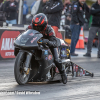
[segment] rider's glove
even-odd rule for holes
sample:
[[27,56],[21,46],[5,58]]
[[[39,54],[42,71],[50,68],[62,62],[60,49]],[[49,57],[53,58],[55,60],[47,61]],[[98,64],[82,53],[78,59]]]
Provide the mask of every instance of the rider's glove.
[[47,39],[43,39],[42,44],[44,45],[48,45],[50,47],[57,47],[57,45],[55,41],[54,42],[50,41]]
[[47,43],[48,45],[49,40],[47,39],[43,39],[42,44],[46,45]]

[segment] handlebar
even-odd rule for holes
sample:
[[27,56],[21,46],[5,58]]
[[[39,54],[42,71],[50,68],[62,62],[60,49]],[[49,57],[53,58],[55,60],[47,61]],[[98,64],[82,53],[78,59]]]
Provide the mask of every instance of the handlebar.
[[[37,43],[42,44],[42,42],[37,41]],[[46,42],[46,44],[47,44],[47,43]]]
[[42,44],[42,42],[37,41],[37,43]]

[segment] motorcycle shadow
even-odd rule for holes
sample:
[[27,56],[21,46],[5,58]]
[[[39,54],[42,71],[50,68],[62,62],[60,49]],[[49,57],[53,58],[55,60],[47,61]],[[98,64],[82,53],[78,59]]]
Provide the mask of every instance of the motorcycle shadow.
[[61,83],[61,81],[59,80],[55,80],[57,81],[53,81],[41,82],[28,82],[27,85],[39,85],[52,84]]

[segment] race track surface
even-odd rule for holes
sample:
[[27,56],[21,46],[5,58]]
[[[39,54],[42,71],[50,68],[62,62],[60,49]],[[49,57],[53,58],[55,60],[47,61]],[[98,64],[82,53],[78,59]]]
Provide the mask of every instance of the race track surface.
[[47,82],[41,83],[29,83],[23,86],[22,85],[20,86],[17,84],[14,78],[14,60],[4,60],[0,61],[0,91],[29,91],[39,91],[40,93],[40,95],[32,94],[34,95],[14,95],[4,94],[0,94],[0,100],[100,100],[100,59],[96,58],[97,57],[89,58],[84,58],[80,57],[82,58],[72,58],[72,61],[84,68],[88,70],[89,71],[94,73],[94,77],[78,77],[76,78],[68,77],[68,82],[65,86],[63,83],[58,82],[54,82],[46,83]]

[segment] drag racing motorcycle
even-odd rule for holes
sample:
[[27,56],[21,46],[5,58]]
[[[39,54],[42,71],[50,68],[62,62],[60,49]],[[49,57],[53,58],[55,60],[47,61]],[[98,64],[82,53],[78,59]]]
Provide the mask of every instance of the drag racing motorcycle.
[[[14,73],[16,82],[20,85],[23,85],[27,83],[28,82],[39,82],[48,81],[61,80],[61,76],[60,75],[58,69],[55,65],[53,56],[48,46],[46,45],[42,45],[43,35],[39,32],[35,30],[31,29],[28,30],[20,34],[15,41],[14,44],[15,50],[14,48],[14,53],[16,57],[14,68]],[[60,58],[62,59],[63,67],[66,71],[66,75],[67,73],[68,67],[70,63],[70,53],[69,46],[62,40],[57,38],[57,44],[59,44],[58,49],[58,53]]]

